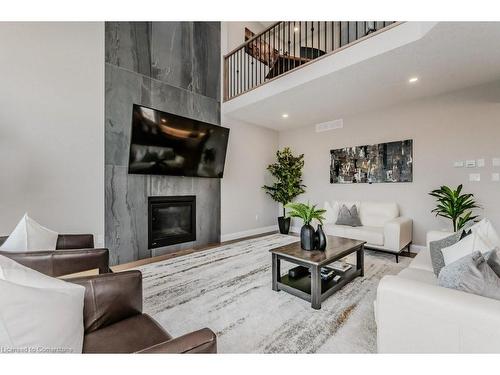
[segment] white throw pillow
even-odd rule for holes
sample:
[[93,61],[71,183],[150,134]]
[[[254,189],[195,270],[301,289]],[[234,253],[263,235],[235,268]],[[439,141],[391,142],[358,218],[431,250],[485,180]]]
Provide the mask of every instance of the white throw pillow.
[[6,352],[49,353],[82,353],[84,331],[83,314],[85,287],[50,277],[23,266],[8,258],[0,255],[0,345]]
[[472,233],[458,242],[448,247],[446,247],[441,250],[443,255],[445,265],[451,264],[457,260],[476,251],[480,251],[483,254],[493,249],[493,248],[488,245],[481,236],[476,233]]
[[55,250],[56,248],[58,233],[55,232],[42,226],[25,214],[8,238],[0,247],[0,251],[17,252],[36,251],[51,250]]
[[500,238],[497,233],[492,224],[489,220],[485,218],[479,222],[473,225],[470,229],[473,233],[479,234],[482,238],[488,245],[488,246],[492,248],[496,247],[500,247]]

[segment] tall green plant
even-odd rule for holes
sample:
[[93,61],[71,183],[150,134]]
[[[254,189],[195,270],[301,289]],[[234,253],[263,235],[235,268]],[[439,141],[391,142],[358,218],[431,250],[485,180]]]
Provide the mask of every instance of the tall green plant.
[[304,221],[304,225],[309,225],[313,219],[317,220],[322,224],[324,219],[324,215],[327,211],[324,209],[316,209],[316,205],[311,205],[303,203],[289,203],[285,206],[290,210],[287,217],[294,217],[302,219]]
[[278,150],[276,154],[277,162],[266,167],[275,179],[275,181],[270,187],[266,185],[262,187],[273,199],[283,205],[283,216],[285,216],[285,206],[299,195],[305,192],[304,188],[307,187],[302,184],[302,169],[304,165],[304,155],[294,156],[291,150],[287,147],[282,150]]
[[438,216],[444,217],[452,220],[454,232],[461,229],[466,223],[475,219],[479,216],[475,215],[472,215],[472,210],[480,207],[475,203],[474,195],[469,193],[465,194],[461,193],[463,187],[461,183],[455,190],[446,186],[442,186],[438,189],[432,191],[429,194],[437,199],[437,207],[431,211]]

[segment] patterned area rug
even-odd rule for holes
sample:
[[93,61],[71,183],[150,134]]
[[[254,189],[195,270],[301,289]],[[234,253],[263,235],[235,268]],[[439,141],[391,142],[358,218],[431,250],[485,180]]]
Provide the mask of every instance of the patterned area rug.
[[[140,267],[144,278],[144,310],[160,322],[174,337],[204,327],[210,327],[217,335],[219,353],[376,353],[376,329],[373,308],[377,284],[384,275],[395,274],[408,265],[410,258],[400,258],[400,263],[396,265],[394,256],[369,251],[365,251],[365,276],[354,280],[322,303],[322,310],[313,310],[309,303],[285,292],[274,292],[271,288],[271,256],[269,249],[297,241],[297,237],[275,234],[234,243],[208,250]],[[289,263],[282,262],[282,272],[294,266]]]

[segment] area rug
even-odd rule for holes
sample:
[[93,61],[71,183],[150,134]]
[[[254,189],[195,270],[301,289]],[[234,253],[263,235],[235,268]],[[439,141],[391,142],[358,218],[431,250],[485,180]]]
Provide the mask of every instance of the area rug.
[[[410,258],[400,258],[400,264],[395,264],[395,257],[370,251],[365,251],[365,276],[354,280],[322,303],[322,310],[313,310],[308,302],[282,291],[276,292],[271,290],[271,258],[270,249],[299,240],[298,237],[274,234],[254,239],[246,240],[139,267],[143,274],[144,302],[144,311],[154,317],[175,337],[205,327],[211,328],[218,337],[218,353],[376,353],[376,330],[373,305],[379,280],[385,275],[395,274],[408,265]],[[282,272],[294,265],[282,261]]]

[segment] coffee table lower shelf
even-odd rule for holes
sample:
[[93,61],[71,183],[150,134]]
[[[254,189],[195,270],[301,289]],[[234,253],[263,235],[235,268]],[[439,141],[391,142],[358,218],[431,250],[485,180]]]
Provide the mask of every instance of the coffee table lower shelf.
[[[295,279],[290,278],[288,275],[283,275],[277,283],[277,288],[312,303],[311,290],[311,277],[310,275]],[[320,298],[321,302],[339,290],[348,283],[357,277],[362,275],[362,270],[358,269],[354,265],[351,269],[345,272],[340,272],[336,271],[337,275],[341,276],[340,280],[336,282],[332,280],[328,281],[321,281],[321,296]]]

